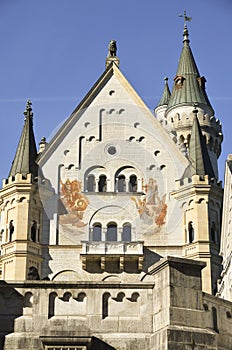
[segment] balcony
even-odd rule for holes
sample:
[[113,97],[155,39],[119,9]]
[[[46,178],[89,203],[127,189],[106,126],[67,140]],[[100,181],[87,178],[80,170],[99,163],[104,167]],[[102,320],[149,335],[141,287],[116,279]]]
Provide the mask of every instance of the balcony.
[[123,271],[125,267],[125,264],[130,265],[130,263],[136,265],[137,270],[141,270],[143,261],[143,242],[117,242],[115,241],[111,242],[95,241],[91,242],[87,241],[82,241],[82,251],[81,256],[82,262],[82,266],[84,270],[88,270],[87,265],[95,263],[100,266],[101,271],[106,270],[106,265],[112,264],[110,265],[117,267],[121,271]]

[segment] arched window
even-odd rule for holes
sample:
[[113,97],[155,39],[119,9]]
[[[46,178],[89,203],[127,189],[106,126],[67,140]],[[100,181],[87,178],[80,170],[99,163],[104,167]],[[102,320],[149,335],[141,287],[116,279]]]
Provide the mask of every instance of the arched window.
[[191,220],[188,224],[188,229],[189,243],[192,243],[194,240],[194,232],[193,223]]
[[99,178],[98,185],[98,191],[101,192],[106,192],[107,190],[107,179],[105,175],[101,175]]
[[36,238],[37,234],[37,224],[35,220],[33,220],[31,228],[31,240],[34,242],[36,242],[37,236]]
[[217,309],[214,307],[212,307],[212,315],[213,325],[213,329],[216,331],[214,332],[219,332],[218,326],[217,315]]
[[185,139],[183,135],[180,135],[179,140],[180,143],[184,143]]
[[49,298],[48,311],[48,318],[50,318],[54,316],[55,314],[55,300],[57,297],[57,293],[53,292],[49,294]]
[[107,228],[106,241],[117,241],[117,224],[113,222],[112,222],[108,224],[107,223]]
[[129,223],[125,223],[123,226],[122,237],[122,241],[131,241],[131,224]]
[[102,319],[106,319],[104,318],[108,317],[109,311],[108,302],[109,304],[110,293],[105,292],[102,297]]
[[62,295],[64,296],[60,299],[63,300],[65,302],[69,302],[70,298],[72,298],[72,294],[70,292],[66,292]]
[[124,175],[120,175],[118,178],[118,192],[125,192],[126,190],[126,184],[125,177]]
[[12,237],[14,232],[14,224],[12,219],[9,224],[9,240],[12,241]]
[[4,230],[3,228],[0,232],[0,244],[3,240],[3,238]]
[[187,143],[188,147],[189,147],[191,136],[191,134],[188,134],[187,137]]
[[100,223],[97,223],[93,225],[92,236],[92,240],[95,241],[101,241],[102,231],[102,227]]
[[93,175],[89,175],[87,181],[87,191],[90,192],[95,192],[95,176]]
[[137,192],[137,176],[135,175],[131,175],[129,181],[129,192]]

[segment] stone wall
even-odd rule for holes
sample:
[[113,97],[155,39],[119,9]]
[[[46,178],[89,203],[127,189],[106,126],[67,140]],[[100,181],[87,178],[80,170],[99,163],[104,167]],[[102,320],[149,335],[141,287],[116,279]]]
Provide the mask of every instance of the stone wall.
[[130,283],[114,281],[88,282],[34,281],[1,284],[1,334],[6,336],[4,350],[24,349],[39,350],[52,348],[57,349],[67,346],[79,349],[110,349],[123,350],[142,349],[148,350],[187,349],[228,350],[232,348],[232,320],[231,315],[232,303],[220,299],[201,292],[201,273],[204,263],[184,259],[167,257],[152,266],[144,277],[142,281]]

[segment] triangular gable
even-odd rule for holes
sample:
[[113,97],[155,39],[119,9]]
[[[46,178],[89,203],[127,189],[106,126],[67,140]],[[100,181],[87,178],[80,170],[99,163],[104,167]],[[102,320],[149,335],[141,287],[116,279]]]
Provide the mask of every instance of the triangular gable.
[[64,123],[49,143],[46,149],[40,156],[38,160],[39,165],[42,166],[56,149],[58,146],[81,117],[85,110],[90,106],[112,77],[115,77],[119,81],[121,85],[129,95],[132,101],[136,104],[138,108],[142,109],[145,114],[147,119],[151,125],[156,131],[159,136],[162,140],[166,147],[172,152],[175,159],[181,162],[185,166],[189,165],[187,160],[160,124],[134,89],[119,69],[117,65],[113,61],[106,69],[84,98],[76,108],[70,116]]

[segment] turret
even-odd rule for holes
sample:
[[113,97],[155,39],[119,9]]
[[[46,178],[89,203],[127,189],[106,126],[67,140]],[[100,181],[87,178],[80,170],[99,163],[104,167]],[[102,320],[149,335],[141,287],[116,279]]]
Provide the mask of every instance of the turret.
[[206,261],[206,268],[202,271],[203,281],[203,290],[209,293],[216,293],[217,281],[220,275],[221,265],[221,259],[219,255],[220,248],[221,224],[222,190],[221,182],[219,182],[215,179],[214,172],[209,156],[205,139],[203,136],[197,114],[199,110],[195,107],[192,112],[193,116],[193,121],[189,146],[188,156],[190,164],[181,180],[177,181],[177,189],[172,193],[173,197],[182,203],[183,213],[182,223],[183,230],[182,234],[184,243],[183,248],[183,256],[192,259]]
[[2,278],[6,280],[15,280],[38,279],[41,267],[41,261],[40,228],[42,212],[42,207],[38,193],[37,176],[38,168],[36,162],[37,153],[33,128],[33,115],[30,101],[28,101],[24,114],[25,118],[24,125],[13,162],[9,173],[9,177],[3,181],[3,187],[0,192],[1,204],[2,245],[2,253],[1,257],[2,267]]
[[171,95],[170,90],[168,84],[168,79],[166,76],[164,79],[165,83],[163,93],[161,98],[156,108],[155,109],[156,116],[158,120],[162,123],[163,123],[165,114],[170,98]]
[[[217,160],[221,153],[221,143],[223,139],[221,124],[219,120],[215,118],[213,109],[208,98],[205,87],[206,79],[200,75],[190,47],[190,43],[188,29],[185,22],[183,37],[183,46],[179,61],[178,68],[174,79],[174,83],[168,104],[165,109],[164,119],[163,124],[173,139],[183,148],[183,143],[188,149],[194,116],[193,109],[193,105],[197,103],[198,107],[198,118],[203,136],[205,139],[208,151],[215,177],[218,178],[218,171]],[[159,109],[156,108],[157,117],[159,118]]]

